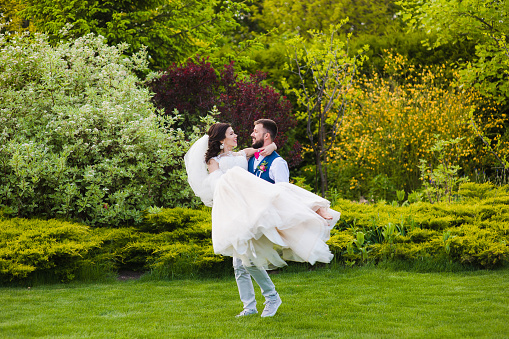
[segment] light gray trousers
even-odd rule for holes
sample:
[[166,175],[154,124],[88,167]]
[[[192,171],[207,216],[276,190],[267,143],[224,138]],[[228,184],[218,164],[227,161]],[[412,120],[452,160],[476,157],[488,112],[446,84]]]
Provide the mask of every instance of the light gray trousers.
[[254,289],[251,277],[255,280],[260,287],[262,294],[267,301],[271,297],[277,294],[275,286],[266,271],[262,268],[254,266],[244,266],[241,259],[233,257],[233,263],[234,271],[241,301],[242,301],[245,310],[249,310],[256,309],[256,302]]

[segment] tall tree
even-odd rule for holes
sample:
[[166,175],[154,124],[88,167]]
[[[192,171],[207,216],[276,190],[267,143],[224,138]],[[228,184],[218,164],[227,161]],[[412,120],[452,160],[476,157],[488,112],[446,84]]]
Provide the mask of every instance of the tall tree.
[[476,45],[476,58],[465,64],[462,72],[466,83],[473,86],[486,95],[491,96],[500,101],[509,99],[509,35],[509,1],[503,0],[465,0],[461,1],[439,0],[433,1],[403,0],[398,3],[403,7],[402,18],[408,22],[412,28],[428,32],[433,39],[428,39],[427,44],[434,48],[447,43],[454,43],[466,40],[473,41]]
[[319,179],[321,193],[324,197],[328,189],[327,178],[327,154],[336,140],[343,117],[347,110],[348,102],[352,94],[351,89],[357,66],[366,58],[358,55],[350,57],[347,50],[348,43],[338,35],[343,22],[339,25],[331,26],[329,34],[314,30],[307,31],[311,38],[307,44],[302,36],[297,36],[289,41],[289,58],[288,69],[297,74],[300,79],[300,88],[286,88],[297,96],[297,101],[305,110],[299,115],[307,121],[306,131],[314,156]]
[[305,0],[296,0],[292,1],[282,0],[264,0],[256,7],[252,7],[253,13],[253,19],[259,21],[259,25],[263,28],[267,30],[274,28],[278,28],[280,32],[288,31],[292,32],[299,31],[302,35],[307,36],[308,30],[313,29],[324,31],[328,29],[330,25],[338,25],[343,19],[349,18],[348,24],[343,25],[342,29],[347,32],[368,32],[379,35],[386,31],[388,26],[392,25],[394,21],[394,15],[397,10],[393,0],[317,0],[313,1]]
[[165,68],[173,62],[185,60],[200,50],[207,50],[223,39],[223,33],[238,25],[233,18],[244,5],[240,3],[221,0],[143,0],[139,1],[127,0],[99,0],[95,1],[81,0],[22,0],[27,5],[21,14],[32,21],[38,30],[49,34],[51,39],[58,41],[66,37],[82,36],[91,32],[104,36],[111,45],[126,42],[130,45],[128,53],[136,52],[144,44],[147,48],[152,68]]

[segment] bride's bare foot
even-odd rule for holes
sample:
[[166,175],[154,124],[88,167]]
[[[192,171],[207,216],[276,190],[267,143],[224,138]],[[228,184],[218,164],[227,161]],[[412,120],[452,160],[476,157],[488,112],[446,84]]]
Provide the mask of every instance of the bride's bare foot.
[[328,212],[326,208],[322,207],[315,212],[318,214],[322,217],[327,220],[331,220],[333,218],[331,214]]

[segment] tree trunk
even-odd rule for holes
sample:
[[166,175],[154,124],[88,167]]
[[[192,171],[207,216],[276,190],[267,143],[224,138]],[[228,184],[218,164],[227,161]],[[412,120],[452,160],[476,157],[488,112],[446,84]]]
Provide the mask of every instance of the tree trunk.
[[320,152],[318,149],[315,153],[315,157],[317,172],[319,177],[320,191],[322,197],[325,197],[325,193],[324,180],[325,180]]

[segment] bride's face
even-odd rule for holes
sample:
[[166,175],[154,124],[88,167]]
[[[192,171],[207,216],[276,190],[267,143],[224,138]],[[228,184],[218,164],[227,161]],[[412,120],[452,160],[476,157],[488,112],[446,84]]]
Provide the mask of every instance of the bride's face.
[[237,146],[237,135],[236,135],[231,127],[229,127],[226,132],[225,138],[222,142],[224,146],[225,149],[231,150]]

